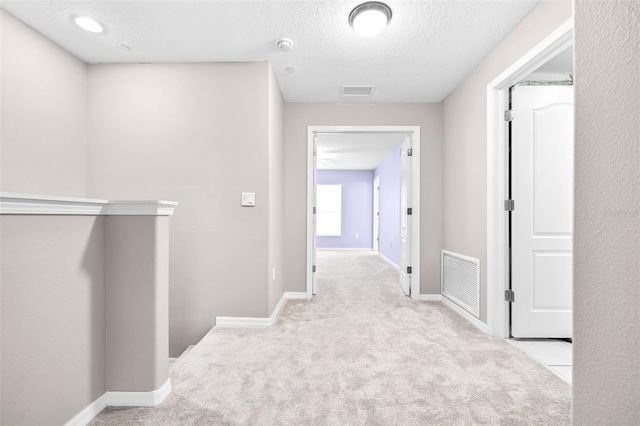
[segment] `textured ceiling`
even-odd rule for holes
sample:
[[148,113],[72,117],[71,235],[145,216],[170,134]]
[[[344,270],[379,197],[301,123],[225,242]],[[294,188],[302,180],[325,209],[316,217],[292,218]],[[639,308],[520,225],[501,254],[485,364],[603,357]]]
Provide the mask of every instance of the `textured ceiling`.
[[360,133],[356,134],[326,133],[320,133],[316,135],[317,158],[317,169],[322,170],[373,170],[406,138],[406,134],[392,133]]
[[[208,62],[267,61],[272,63],[285,100],[291,102],[439,102],[536,6],[539,0],[464,1],[458,0],[434,1],[385,1],[394,10],[390,24],[382,34],[372,38],[364,38],[356,34],[348,24],[349,11],[361,2],[357,0],[327,1],[230,1],[194,0],[76,1],[2,0],[2,8],[88,63]],[[71,23],[74,15],[87,15],[103,23],[107,32],[97,35],[84,32]],[[375,85],[373,96],[358,100],[339,95],[341,85]],[[293,49],[286,54],[276,49],[276,41],[284,37],[293,40]],[[132,49],[126,52],[117,46],[123,42]],[[284,70],[294,66],[293,74]]]

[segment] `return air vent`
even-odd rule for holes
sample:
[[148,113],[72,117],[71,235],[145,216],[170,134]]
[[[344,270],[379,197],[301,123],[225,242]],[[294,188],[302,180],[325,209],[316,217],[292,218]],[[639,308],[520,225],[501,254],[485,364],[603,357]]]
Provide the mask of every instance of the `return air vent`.
[[341,86],[341,96],[362,97],[367,97],[372,95],[374,90],[375,86]]
[[441,261],[441,290],[443,295],[469,312],[478,318],[479,314],[480,271],[479,260],[477,259],[447,251],[442,250]]

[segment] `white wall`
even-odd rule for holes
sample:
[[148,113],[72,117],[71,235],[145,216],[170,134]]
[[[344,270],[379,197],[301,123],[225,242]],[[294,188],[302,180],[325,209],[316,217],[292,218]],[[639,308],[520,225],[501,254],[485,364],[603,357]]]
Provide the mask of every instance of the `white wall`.
[[304,292],[306,283],[306,192],[307,126],[314,125],[408,125],[421,127],[421,272],[421,294],[440,294],[441,203],[441,108],[439,104],[342,104],[320,103],[286,103],[285,110],[285,290]]
[[574,316],[573,421],[575,425],[637,425],[640,420],[640,69],[640,3],[629,1],[590,1],[578,0],[575,4],[575,105],[576,109],[575,174],[574,295]]
[[[282,196],[277,189],[282,179],[270,164],[270,160],[278,167],[281,148],[278,111],[270,112],[270,90],[273,95],[273,107],[278,108],[276,88],[270,81],[271,69],[268,63],[199,63],[191,64],[89,65],[89,147],[88,194],[94,198],[167,199],[180,203],[170,225],[170,356],[177,356],[189,345],[196,343],[215,323],[216,316],[268,317],[272,262],[276,267],[279,261],[278,217]],[[240,207],[241,192],[256,192],[256,207]],[[275,298],[278,291],[277,281],[271,287]]]
[[542,1],[464,80],[442,103],[443,173],[442,203],[443,213],[443,249],[480,259],[481,265],[481,286],[480,319],[486,323],[487,284],[486,279],[487,249],[487,184],[486,180],[487,144],[486,138],[487,132],[487,84],[563,23],[572,16],[571,1]]
[[1,93],[1,112],[0,187],[1,191],[84,197],[86,188],[87,100],[87,65],[2,10],[0,11],[1,45],[2,58],[0,75]]

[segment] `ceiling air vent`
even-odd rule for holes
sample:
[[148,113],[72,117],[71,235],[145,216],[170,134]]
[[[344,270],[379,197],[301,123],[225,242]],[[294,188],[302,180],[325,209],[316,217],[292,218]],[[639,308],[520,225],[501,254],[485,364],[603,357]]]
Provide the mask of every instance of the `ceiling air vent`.
[[373,92],[375,86],[341,86],[341,96],[363,97],[372,96]]

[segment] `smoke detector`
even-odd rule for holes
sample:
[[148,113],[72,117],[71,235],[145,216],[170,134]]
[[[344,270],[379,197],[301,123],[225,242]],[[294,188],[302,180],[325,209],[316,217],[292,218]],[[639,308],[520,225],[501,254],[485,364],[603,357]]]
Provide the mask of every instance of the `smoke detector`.
[[276,45],[278,49],[282,52],[289,52],[292,48],[292,41],[288,39],[282,39],[278,41]]

